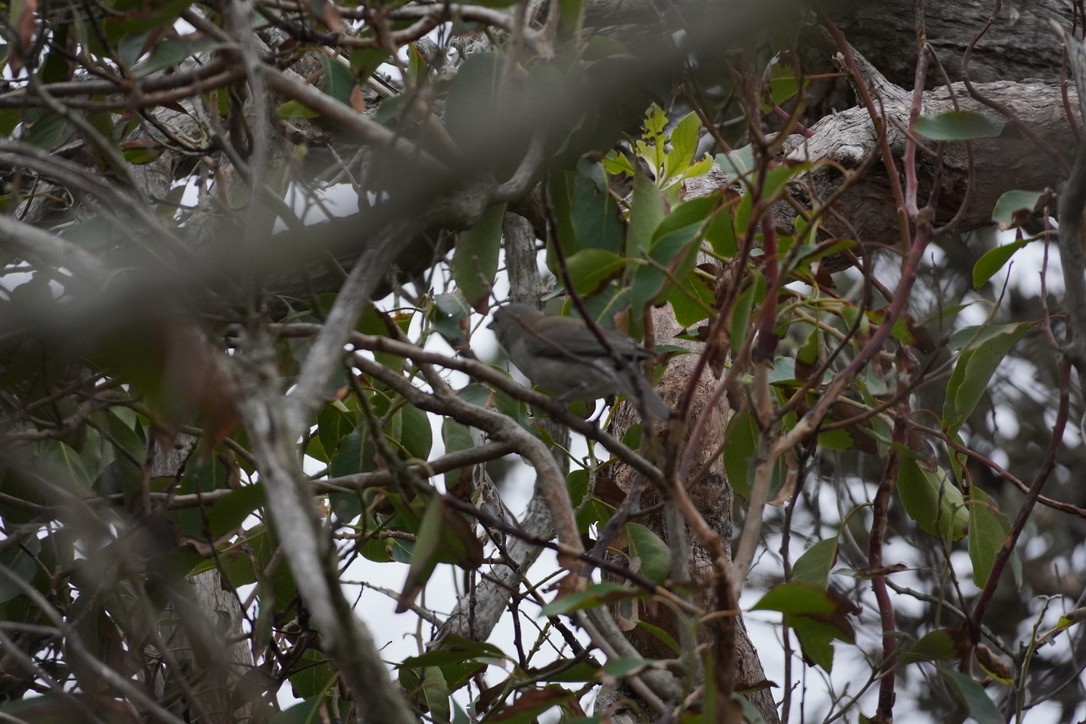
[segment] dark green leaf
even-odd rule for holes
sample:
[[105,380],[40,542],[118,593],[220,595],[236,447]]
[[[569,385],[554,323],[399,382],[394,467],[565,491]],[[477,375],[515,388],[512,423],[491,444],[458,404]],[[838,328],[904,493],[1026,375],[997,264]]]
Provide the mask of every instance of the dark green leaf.
[[811,163],[781,163],[771,167],[766,173],[761,192],[761,198],[767,200],[775,198],[795,177],[805,172],[811,168]]
[[935,116],[921,116],[916,120],[915,131],[931,140],[940,141],[964,141],[998,137],[1006,123],[993,121],[981,114],[970,111],[949,111]]
[[374,461],[376,450],[370,438],[365,425],[357,428],[342,440],[336,452],[332,457],[330,468],[330,473],[333,477],[337,477],[365,472],[370,472],[376,469]]
[[425,412],[412,405],[406,405],[398,410],[394,415],[399,418],[400,434],[391,443],[399,446],[403,457],[408,460],[425,460],[429,455],[432,445],[432,429],[430,423],[430,419]]
[[476,311],[484,312],[488,305],[488,298],[494,282],[497,269],[499,252],[502,236],[502,223],[507,205],[502,203],[488,207],[474,227],[460,234],[454,253],[453,271],[455,283],[465,298]]
[[962,673],[947,669],[939,668],[939,673],[948,687],[963,705],[970,716],[979,724],[1005,724],[1005,718],[979,683]]
[[351,96],[356,86],[356,81],[350,69],[335,59],[322,54],[317,56],[321,63],[324,73],[320,87],[323,92],[348,106],[353,107]]
[[[35,559],[41,549],[41,541],[37,538],[29,537],[20,545],[8,545],[0,554],[0,563],[12,574],[26,583],[32,582],[38,569],[38,565]],[[0,603],[6,602],[18,596],[23,594],[23,587],[5,577],[0,577]]]
[[833,640],[841,638],[838,631],[830,625],[820,621],[801,616],[792,616],[787,619],[788,625],[795,633],[799,640],[804,658],[812,664],[821,668],[827,672],[831,672],[833,663]]
[[428,504],[420,525],[412,552],[408,574],[396,609],[396,613],[402,613],[410,608],[419,594],[425,586],[437,565],[442,537],[441,526],[443,518],[442,511],[444,504],[440,496],[433,496]]
[[635,523],[628,523],[626,529],[630,556],[639,560],[640,565],[639,572],[648,579],[658,583],[663,583],[667,578],[670,566],[670,551],[665,543],[650,529],[643,525]]
[[969,416],[979,401],[987,392],[989,381],[1002,360],[1022,336],[1033,327],[1032,323],[992,325],[982,328],[971,328],[957,332],[952,338],[952,346],[960,347],[963,341],[965,345],[956,363],[947,385],[943,411],[943,427],[949,433],[956,433]]
[[355,48],[351,49],[349,57],[350,68],[352,72],[361,82],[374,73],[377,69],[390,55],[388,49],[383,48]]
[[964,498],[961,492],[942,470],[930,471],[921,468],[913,454],[903,453],[898,477],[897,492],[907,513],[926,532],[949,541],[959,540],[964,534],[968,521],[968,513],[965,508]]
[[753,308],[765,298],[765,277],[759,274],[740,294],[733,309],[729,342],[733,353],[737,353],[742,349],[748,334],[748,329]]
[[337,673],[325,655],[317,649],[310,648],[302,652],[300,659],[296,662],[289,677],[294,695],[304,699],[326,693],[331,685],[335,683]]
[[493,138],[486,138],[486,129],[491,129],[493,120],[505,115],[502,108],[499,88],[504,75],[505,63],[502,57],[494,53],[485,52],[468,55],[449,84],[446,103],[445,121],[449,134],[465,154],[482,153],[486,149],[487,158],[494,153]]
[[483,548],[473,531],[461,514],[449,508],[440,496],[434,495],[428,503],[418,530],[411,557],[407,578],[397,606],[397,613],[407,610],[428,581],[438,563],[449,563],[472,569],[479,567],[483,561]]
[[829,615],[837,611],[840,605],[838,598],[830,593],[825,587],[802,582],[793,581],[776,585],[752,606],[752,610],[772,610],[790,614],[821,615]]
[[575,290],[582,296],[591,296],[598,292],[611,280],[621,275],[626,265],[626,259],[612,252],[601,249],[585,249],[577,252],[568,258],[567,265]]
[[154,46],[149,57],[133,68],[133,73],[138,77],[143,78],[157,71],[174,66],[186,58],[208,51],[218,43],[209,39],[189,39],[169,39],[161,41]]
[[664,198],[653,182],[643,173],[635,173],[633,180],[632,197],[627,233],[626,248],[626,255],[632,258],[638,258],[643,250],[647,250],[650,246],[654,231],[660,224],[666,213]]
[[344,409],[341,403],[332,403],[324,406],[317,415],[317,436],[320,441],[322,449],[325,454],[323,461],[327,463],[338,452],[340,444],[357,426],[355,415]]
[[1009,526],[1005,517],[991,499],[978,487],[970,485],[968,546],[973,569],[973,577],[978,588],[984,588],[987,582],[998,554],[1009,531]]
[[1021,239],[1011,243],[996,247],[987,251],[978,259],[973,268],[972,275],[972,284],[974,288],[978,288],[986,282],[1007,263],[1012,255],[1034,239]]
[[956,659],[968,654],[970,647],[967,632],[962,629],[939,629],[927,633],[901,654],[898,664],[903,665],[921,662]]
[[586,590],[569,593],[561,596],[543,607],[540,612],[542,616],[555,616],[595,607],[642,595],[637,591],[626,587],[618,583],[606,582],[590,585]]
[[726,434],[727,444],[724,448],[723,463],[729,484],[741,496],[749,499],[753,474],[753,465],[752,460],[755,453],[758,436],[756,424],[749,411],[745,410],[733,415],[728,424]]
[[269,724],[312,724],[322,719],[321,714],[327,710],[328,702],[324,696],[315,696],[306,699],[282,711],[275,713],[269,720]]
[[605,664],[603,668],[609,675],[620,679],[632,674],[643,670],[650,665],[651,662],[643,658],[631,656],[632,657],[620,657],[609,659]]
[[257,483],[243,486],[230,492],[214,504],[207,513],[210,535],[213,539],[239,527],[254,511],[264,503],[264,490],[262,484]]
[[444,676],[438,667],[426,667],[423,673],[422,690],[429,712],[429,719],[437,724],[442,724],[450,722],[449,689]]
[[67,141],[71,136],[74,130],[66,118],[47,109],[33,122],[26,136],[25,141],[46,151],[53,151]]
[[55,481],[62,484],[66,488],[84,494],[88,493],[91,481],[90,477],[78,453],[64,442],[52,439],[46,439],[41,442],[38,449],[41,461],[49,473],[53,476]]
[[441,646],[419,655],[405,658],[400,665],[401,667],[418,668],[434,666],[440,666],[457,661],[472,660],[489,664],[501,665],[508,659],[499,647],[486,642],[478,642],[453,635],[442,639]]
[[467,333],[470,323],[471,307],[464,295],[459,291],[434,295],[434,304],[431,317],[434,329],[452,346],[457,347],[467,342]]
[[689,274],[695,261],[700,234],[707,224],[708,218],[719,202],[718,197],[701,197],[681,204],[662,221],[654,233],[648,256],[653,261],[636,266],[633,274],[631,293],[631,308],[636,315],[648,305],[654,303],[664,290],[668,288],[668,274],[663,270],[669,270],[672,277],[683,279]]
[[754,605],[753,610],[775,610],[783,613],[785,623],[794,630],[801,643],[805,657],[828,672],[832,669],[833,657],[832,640],[840,640],[850,643],[854,642],[855,635],[849,617],[859,613],[859,608],[844,596],[823,587],[800,582],[787,582],[775,586],[758,602]]

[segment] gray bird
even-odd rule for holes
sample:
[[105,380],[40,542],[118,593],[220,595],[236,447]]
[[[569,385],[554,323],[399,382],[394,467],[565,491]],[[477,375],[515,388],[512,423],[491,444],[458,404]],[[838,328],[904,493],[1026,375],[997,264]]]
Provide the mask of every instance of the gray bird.
[[643,374],[641,363],[654,355],[630,338],[614,330],[602,329],[610,352],[581,318],[546,315],[524,304],[509,304],[497,310],[489,328],[494,330],[500,343],[518,369],[535,384],[557,395],[559,401],[592,400],[620,393],[636,404],[640,400],[645,411],[654,417],[663,420],[668,418],[670,410]]

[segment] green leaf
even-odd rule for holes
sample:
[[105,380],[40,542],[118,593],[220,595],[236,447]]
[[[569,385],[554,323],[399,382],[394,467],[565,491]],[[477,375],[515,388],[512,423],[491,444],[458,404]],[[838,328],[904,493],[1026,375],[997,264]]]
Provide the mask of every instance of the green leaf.
[[337,477],[372,471],[376,468],[374,461],[376,453],[375,447],[367,431],[366,426],[362,425],[358,427],[343,439],[332,458],[330,465],[330,473],[333,477]]
[[901,654],[898,665],[906,665],[914,663],[943,660],[956,659],[966,655],[970,649],[967,632],[962,629],[940,629],[927,633]]
[[602,167],[598,164],[591,164],[582,161],[578,165],[574,179],[570,209],[576,245],[572,251],[590,248],[598,248],[620,253],[623,247],[624,233],[617,204],[610,192]]
[[794,178],[810,169],[812,164],[805,162],[800,163],[780,163],[767,170],[762,187],[761,199],[768,200],[775,198]]
[[794,631],[800,643],[802,651],[806,660],[828,672],[832,672],[833,658],[833,651],[832,642],[840,637],[832,626],[823,622],[805,617],[788,617],[788,626]]
[[644,173],[635,173],[633,177],[632,197],[626,242],[626,255],[635,258],[639,257],[642,251],[649,249],[654,232],[666,214],[665,203],[662,193]]
[[[442,417],[442,423],[441,434],[446,454],[457,452],[473,448],[475,445],[469,428],[463,424],[450,417]],[[448,471],[444,475],[446,491],[470,490],[472,467],[468,466]]]
[[353,74],[362,82],[376,71],[379,66],[389,57],[390,53],[386,48],[352,48],[349,55],[350,68]]
[[643,658],[635,656],[628,656],[626,657],[618,657],[607,660],[603,668],[606,673],[616,678],[622,678],[645,669],[651,662]]
[[[78,453],[66,443],[53,439],[46,439],[41,442],[38,451],[47,473],[66,488],[82,493],[88,493],[91,481],[90,477]],[[59,475],[60,479],[55,478]]]
[[748,145],[730,152],[718,154],[715,158],[715,163],[731,178],[738,178],[747,176],[754,168],[753,146]]
[[856,635],[848,616],[859,614],[859,608],[845,597],[822,586],[793,581],[776,585],[753,606],[751,610],[775,610],[785,614],[785,624],[794,630],[801,643],[805,657],[828,672],[832,669],[833,657],[832,640],[838,640],[853,643]]
[[567,266],[575,290],[582,296],[591,296],[598,292],[611,280],[621,275],[626,265],[626,259],[612,252],[601,249],[584,249],[570,256],[567,261]]
[[32,124],[26,136],[26,142],[47,151],[52,151],[65,143],[73,135],[74,129],[65,117],[46,109]]
[[960,330],[953,335],[951,342],[952,347],[960,347],[965,342],[947,385],[943,411],[943,428],[952,435],[957,432],[986,392],[992,376],[1002,360],[1024,334],[1033,328],[1032,322],[1004,325],[988,325],[984,327]]
[[977,289],[985,283],[1009,261],[1013,254],[1033,240],[1032,238],[1017,240],[1009,244],[996,247],[985,252],[975,263],[972,273],[972,282],[973,288]]
[[467,330],[470,324],[471,307],[464,295],[459,290],[450,293],[436,294],[433,298],[434,303],[431,313],[431,319],[435,330],[452,346],[456,347],[467,342]]
[[[467,156],[478,152],[483,159],[493,156],[493,138],[487,137],[485,129],[491,128],[490,120],[505,116],[499,89],[506,64],[496,53],[485,52],[468,55],[449,84],[446,98],[445,121],[449,134]],[[487,119],[487,123],[480,123],[480,119]],[[504,152],[511,152],[510,148],[504,148]]]
[[448,507],[440,495],[434,495],[430,499],[419,525],[403,591],[396,606],[396,613],[402,613],[410,608],[421,590],[425,587],[438,563],[453,563],[468,569],[475,569],[482,566],[483,554],[482,545],[462,515]]
[[474,227],[460,234],[454,253],[453,274],[456,285],[473,308],[480,312],[484,310],[496,275],[502,234],[502,224],[507,204],[501,203],[488,207]]
[[310,119],[318,117],[320,114],[307,106],[295,100],[291,100],[284,103],[277,107],[276,113],[279,118],[286,119],[296,118],[301,119]]
[[434,495],[428,503],[420,525],[412,552],[407,578],[396,609],[396,613],[402,613],[408,609],[425,586],[437,565],[440,554],[440,545],[443,538],[441,528],[443,518],[442,511],[444,504],[440,496]]
[[979,683],[962,673],[948,669],[939,668],[938,671],[948,688],[963,705],[970,716],[979,724],[1004,724],[1005,718]]
[[729,422],[726,433],[727,444],[724,448],[723,463],[728,482],[736,493],[749,500],[754,471],[753,460],[758,438],[758,431],[753,417],[747,409],[734,414]]
[[702,126],[696,112],[691,112],[682,118],[673,129],[670,136],[671,152],[666,155],[663,171],[664,181],[670,180],[677,176],[684,177],[694,158]]
[[834,613],[840,605],[825,587],[803,582],[793,581],[776,585],[752,606],[752,610],[771,610],[791,614],[816,615],[828,615]]
[[[4,550],[0,552],[0,565],[4,566],[7,571],[27,583],[32,583],[38,568],[35,558],[41,550],[41,540],[30,536],[22,545],[10,545]],[[18,596],[23,594],[23,587],[5,577],[1,577],[0,582],[0,603],[6,602]]]
[[158,42],[153,47],[150,56],[133,68],[132,73],[141,79],[155,72],[174,66],[190,56],[206,52],[216,46],[219,42],[208,39],[195,39],[190,35],[187,39],[169,39]]
[[265,502],[263,485],[258,483],[246,485],[231,491],[214,503],[207,514],[209,534],[212,539],[218,538],[230,531],[240,527],[245,520],[258,508]]
[[328,703],[322,694],[304,699],[303,701],[273,715],[269,720],[269,724],[311,724],[321,720],[323,712],[327,711]]
[[321,91],[348,106],[352,106],[351,96],[356,86],[356,81],[350,69],[335,59],[323,54],[318,56],[324,73],[320,85]]
[[670,551],[666,544],[650,529],[643,525],[635,523],[628,523],[626,527],[630,556],[638,560],[641,567],[633,569],[638,571],[645,577],[657,583],[663,583],[667,578],[670,567]]
[[823,587],[827,584],[830,572],[837,558],[838,542],[836,537],[831,537],[817,542],[807,549],[793,565],[792,574],[792,580]]
[[339,405],[327,404],[319,412],[317,418],[317,437],[320,442],[324,457],[319,459],[326,463],[330,462],[332,457],[338,452],[340,444],[357,426],[355,415],[344,411]]
[[607,581],[591,585],[582,591],[577,591],[563,595],[541,608],[540,616],[555,616],[604,605],[643,595],[639,592],[615,582]]
[[897,485],[898,494],[907,513],[926,532],[949,541],[958,540],[964,535],[968,520],[963,494],[941,469],[932,472],[921,468],[913,454],[902,452]]
[[327,692],[336,679],[337,673],[325,655],[316,649],[311,648],[304,651],[295,665],[289,678],[295,696],[302,698],[307,698],[321,695]]
[[994,502],[978,487],[970,485],[968,546],[970,558],[973,566],[973,577],[978,588],[984,588],[987,582],[998,554],[1010,530],[1006,517],[998,509]]
[[733,309],[729,342],[733,353],[738,353],[745,342],[754,305],[764,300],[766,281],[764,275],[757,275],[752,282],[740,294]]
[[399,666],[410,668],[420,668],[434,666],[442,666],[446,664],[470,659],[475,661],[501,665],[508,660],[503,651],[492,643],[474,641],[455,635],[451,635],[441,640],[440,646],[417,656],[406,657]]
[[694,199],[681,204],[662,220],[653,235],[653,239],[648,256],[656,263],[639,265],[634,270],[631,292],[631,309],[636,317],[646,305],[653,304],[662,293],[669,288],[669,279],[663,270],[668,269],[675,278],[684,279],[693,267],[701,231],[705,227],[710,216],[719,203],[719,197],[708,196]]
[[558,6],[559,10],[560,27],[563,31],[564,37],[574,37],[580,34],[583,26],[585,11],[587,4],[587,0],[559,0]]
[[996,122],[981,114],[970,111],[950,111],[934,116],[922,116],[917,119],[915,126],[916,131],[930,140],[941,141],[964,141],[987,138],[993,138],[999,136],[1005,124],[1001,122]]
[[[796,76],[795,69],[788,63],[776,63],[771,66],[768,83],[771,106],[765,107],[766,112],[771,111],[773,106],[778,106],[795,96],[799,92],[800,84]],[[809,81],[804,80],[804,86]]]
[[422,690],[429,712],[429,719],[437,724],[445,724],[450,722],[449,690],[444,677],[440,669],[436,667],[425,667],[423,675]]
[[402,457],[406,460],[426,460],[432,447],[432,430],[429,416],[423,411],[412,405],[406,405],[398,410],[393,416],[399,418],[400,433],[388,442],[399,447]]
[[1047,201],[1050,197],[1049,192],[1042,192],[1019,190],[1011,190],[1003,193],[997,201],[992,211],[992,219],[1003,229],[1019,225],[1029,218],[1043,200]]

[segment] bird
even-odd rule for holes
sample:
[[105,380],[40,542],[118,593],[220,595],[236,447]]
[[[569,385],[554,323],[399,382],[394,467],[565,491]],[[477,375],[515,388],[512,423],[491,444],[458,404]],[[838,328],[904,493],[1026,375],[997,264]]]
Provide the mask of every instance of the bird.
[[620,393],[646,413],[660,420],[667,420],[671,410],[643,374],[642,363],[653,356],[652,352],[628,337],[614,330],[599,329],[607,345],[602,344],[598,336],[583,320],[573,317],[546,315],[524,304],[512,303],[497,309],[490,326],[512,362],[534,384],[556,395],[560,402],[593,400]]

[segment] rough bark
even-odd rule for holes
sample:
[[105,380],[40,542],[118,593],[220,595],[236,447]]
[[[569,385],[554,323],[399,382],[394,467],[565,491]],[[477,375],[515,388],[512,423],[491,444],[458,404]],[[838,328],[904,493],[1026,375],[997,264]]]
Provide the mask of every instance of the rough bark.
[[[1006,0],[990,28],[977,44],[969,65],[970,78],[975,82],[1016,81],[1031,79],[1055,80],[1059,77],[1063,54],[1061,45],[1052,33],[1050,21],[1054,20],[1067,29],[1074,27],[1074,4],[1063,0]],[[857,0],[839,0],[830,11],[853,46],[876,64],[892,82],[911,89],[916,60],[914,21],[914,0],[896,0],[874,3]],[[925,4],[925,26],[928,41],[952,80],[961,80],[961,61],[968,44],[989,18],[996,4],[993,0],[960,0],[956,2],[931,2]],[[929,87],[942,82],[937,75],[929,76]]]
[[[1009,189],[1041,190],[1058,185],[1066,173],[1065,166],[1074,143],[1064,112],[1060,86],[1055,83],[1003,81],[975,86],[985,97],[1009,109],[1017,123],[971,97],[961,83],[924,93],[923,115],[933,115],[954,109],[951,96],[957,97],[960,109],[980,113],[1002,129],[998,137],[971,142],[973,157],[972,173],[965,142],[944,144],[937,225],[948,222],[962,204],[966,203],[958,229],[967,230],[991,224],[991,213],[999,197]],[[812,137],[790,136],[785,145],[786,159],[818,164],[811,177],[815,197],[826,198],[843,180],[839,171],[824,162],[831,161],[847,169],[856,169],[876,147],[876,136],[867,110],[859,106],[826,118],[811,128]],[[852,184],[836,204],[841,216],[848,219],[860,242],[893,245],[899,237],[896,210],[884,170],[876,162],[868,173],[852,180]],[[903,151],[909,109],[901,95],[883,94],[883,107],[892,151],[896,157]],[[938,159],[929,153],[921,157],[922,178],[932,182]],[[1051,148],[1047,155],[1025,132],[1033,132]],[[1071,104],[1077,106],[1074,89],[1067,89]],[[853,232],[837,227],[838,235],[851,237]],[[966,199],[971,184],[973,197]]]
[[[709,474],[687,487],[689,496],[713,531],[723,538],[727,554],[731,555],[733,492],[724,474],[720,456],[710,463],[709,457],[715,453],[714,445],[701,445],[695,452],[695,459],[683,463],[688,470],[697,470],[709,462]],[[657,387],[659,394],[673,407],[693,374],[702,345],[676,338],[681,331],[667,306],[653,311],[656,342],[689,347],[692,353],[672,360]],[[714,404],[713,391],[718,381],[706,365],[698,382],[690,408],[689,420],[694,421],[708,415],[709,423],[703,434],[706,440],[722,440],[731,412],[723,398]],[[716,610],[717,573],[709,554],[688,531],[686,537],[690,544],[690,572],[695,604],[707,611]],[[736,690],[741,691],[756,688],[765,682],[765,674],[758,655],[740,618],[736,634]],[[668,658],[675,656],[656,638],[638,627],[629,633],[630,640],[646,658]],[[762,687],[747,696],[767,722],[778,722],[779,718],[771,690]],[[668,608],[661,606],[656,613],[644,611],[640,614],[642,618],[677,636],[677,623]],[[621,437],[631,425],[641,423],[641,417],[628,404],[618,417],[614,434]],[[637,521],[646,525],[669,544],[665,512],[660,512]],[[618,465],[613,471],[618,488],[629,492],[637,473],[627,466]],[[605,687],[600,696],[596,712],[620,707],[621,696]],[[648,508],[660,501],[656,491],[645,491],[640,508]]]
[[[185,693],[177,700],[184,720],[203,724],[227,724],[251,717],[252,705],[234,693],[243,674],[254,668],[252,652],[242,630],[244,616],[236,593],[223,585],[220,572],[213,569],[188,579],[186,588],[171,589],[171,602],[161,615],[161,639],[167,643],[172,666],[162,671],[162,678],[155,682],[159,701],[174,693]],[[185,438],[170,450],[158,451],[151,465],[151,477],[172,477],[180,475],[196,442],[193,438]]]

